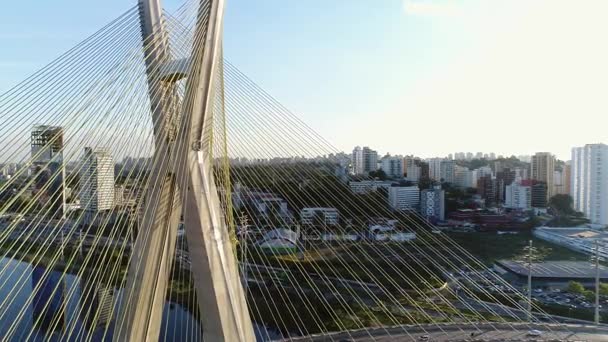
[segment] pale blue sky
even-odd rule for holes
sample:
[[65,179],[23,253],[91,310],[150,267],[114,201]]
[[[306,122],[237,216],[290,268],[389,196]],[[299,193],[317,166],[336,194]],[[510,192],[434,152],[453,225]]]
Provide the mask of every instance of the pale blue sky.
[[[605,46],[608,24],[604,17],[608,6],[608,1],[598,0],[310,0],[305,1],[265,0],[229,0],[225,22],[225,54],[228,59],[339,148],[348,151],[355,145],[368,145],[382,152],[430,156],[462,151],[493,151],[499,153],[528,154],[538,150],[553,152],[566,159],[572,146],[602,141],[607,142],[604,123],[608,108],[605,93],[608,77],[608,52]],[[52,1],[25,0],[6,3],[0,13],[0,91],[4,91],[129,8],[137,0],[60,0]],[[165,0],[167,7],[175,7],[179,0]]]

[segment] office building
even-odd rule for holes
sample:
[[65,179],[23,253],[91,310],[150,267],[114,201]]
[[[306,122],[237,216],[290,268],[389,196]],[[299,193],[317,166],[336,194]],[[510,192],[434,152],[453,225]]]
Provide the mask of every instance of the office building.
[[543,182],[534,181],[531,187],[532,194],[531,199],[531,204],[533,208],[546,208],[548,203],[547,199],[547,195],[548,191],[547,188],[547,184]]
[[402,211],[409,210],[413,210],[418,208],[420,199],[420,192],[418,186],[409,186],[405,187],[397,186],[393,186],[388,189],[388,195],[389,205],[395,210]]
[[66,211],[66,200],[65,171],[63,154],[64,142],[64,132],[62,127],[41,125],[39,126],[34,126],[31,132],[31,148],[32,172],[35,177],[33,191],[41,205],[51,210],[51,215],[63,217]]
[[570,193],[573,198],[574,209],[583,213],[593,224],[608,225],[608,145],[602,144],[589,144],[582,147],[576,147],[572,149],[571,174],[571,189]]
[[374,192],[381,188],[385,189],[389,189],[393,185],[392,181],[368,180],[363,180],[361,181],[353,181],[349,182],[349,186],[352,192],[356,194],[365,194],[369,193]]
[[546,198],[547,202],[553,195],[554,185],[555,157],[555,156],[548,152],[539,152],[532,156],[531,163],[531,179],[541,182],[545,183],[547,190]]

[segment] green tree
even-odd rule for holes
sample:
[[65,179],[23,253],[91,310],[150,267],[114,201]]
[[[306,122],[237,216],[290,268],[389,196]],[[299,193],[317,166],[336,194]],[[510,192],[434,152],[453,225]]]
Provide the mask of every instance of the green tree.
[[563,215],[570,215],[574,213],[573,206],[573,200],[571,196],[567,194],[557,194],[550,198],[549,202],[549,206],[555,210],[556,210],[558,214]]
[[600,283],[600,290],[599,288],[600,295],[604,296],[608,296],[608,284],[606,283]]
[[436,181],[433,180],[428,177],[425,176],[420,178],[418,184],[419,189],[422,190],[428,189],[437,184]]
[[585,289],[583,285],[579,282],[574,281],[570,281],[568,284],[567,291],[573,293],[579,294],[583,294],[585,293]]
[[383,181],[387,179],[388,179],[388,177],[386,173],[382,170],[381,169],[377,170],[369,172],[369,176],[373,178],[377,178]]

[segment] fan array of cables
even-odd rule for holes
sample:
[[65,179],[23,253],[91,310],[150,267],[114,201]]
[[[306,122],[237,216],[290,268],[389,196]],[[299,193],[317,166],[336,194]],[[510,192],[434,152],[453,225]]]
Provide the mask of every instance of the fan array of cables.
[[[7,175],[0,183],[0,336],[9,341],[40,340],[110,340],[125,327],[119,311],[132,300],[124,290],[129,270],[143,262],[133,253],[135,241],[149,233],[141,219],[164,204],[147,201],[149,193],[160,186],[153,172],[169,173],[168,163],[177,169],[187,167],[178,150],[158,154],[157,139],[172,139],[183,133],[179,125],[189,120],[187,81],[182,74],[146,65],[146,57],[162,52],[170,61],[186,61],[203,46],[204,39],[196,35],[196,27],[207,25],[204,1],[188,0],[173,13],[163,13],[161,23],[167,44],[142,41],[139,7],[135,7],[0,97],[0,162]],[[338,151],[222,56],[213,79],[213,105],[202,134],[202,148],[208,153],[225,223],[235,252],[249,311],[259,340],[290,339],[311,335],[366,334],[373,340],[375,331],[413,338],[410,329],[452,331],[450,324],[501,331],[519,330],[528,324],[526,297],[445,234],[436,234],[427,220],[415,211],[392,211],[381,194],[360,195],[352,192],[345,181],[344,161],[336,157]],[[198,307],[188,246],[199,242],[186,240],[183,224],[178,229],[159,339],[172,341],[203,340],[205,307]],[[370,225],[391,225],[391,232],[370,235]],[[532,320],[554,321],[536,306]],[[162,127],[168,136],[158,137],[158,127]],[[183,190],[187,187],[186,179],[178,179]],[[490,291],[488,284],[504,290]],[[162,199],[183,201],[179,196]]]

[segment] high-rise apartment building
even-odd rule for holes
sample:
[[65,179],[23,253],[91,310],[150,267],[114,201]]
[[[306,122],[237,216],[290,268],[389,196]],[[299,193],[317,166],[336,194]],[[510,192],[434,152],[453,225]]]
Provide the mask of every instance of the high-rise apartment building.
[[382,158],[380,163],[381,165],[381,169],[385,172],[387,176],[396,178],[404,176],[403,163],[403,157],[391,156],[388,154]]
[[608,224],[608,145],[602,144],[589,144],[582,147],[576,147],[572,149],[570,194],[572,195],[575,210],[583,212],[592,223],[604,225]]
[[451,160],[445,160],[440,163],[440,178],[445,182],[454,184],[455,180],[455,162]]
[[64,144],[64,132],[62,127],[54,126],[39,125],[32,128],[31,135],[31,144],[32,172],[35,177],[33,189],[41,205],[49,208],[53,216],[64,216],[66,211],[66,202],[65,169],[63,156]]
[[555,156],[548,152],[537,152],[531,159],[531,179],[539,181],[545,183],[547,188],[547,201],[553,196],[554,188]]
[[507,208],[527,210],[531,209],[532,205],[532,190],[531,186],[525,186],[515,182],[511,184],[506,186],[505,197],[505,207]]
[[90,217],[94,217],[99,212],[113,209],[115,196],[114,169],[114,164],[113,159],[109,151],[101,149],[94,150],[88,146],[84,148],[83,164],[80,175],[80,198],[81,206]]
[[377,152],[367,147],[362,148],[358,146],[354,148],[352,156],[352,163],[353,173],[357,175],[367,175],[371,172],[377,170],[378,158]]
[[425,217],[436,220],[445,220],[445,193],[440,186],[437,186],[432,189],[426,189],[421,192],[420,197],[420,213]]
[[415,164],[409,165],[406,171],[407,175],[407,180],[414,182],[418,182],[420,179],[422,175],[422,168]]
[[444,160],[443,158],[431,158],[427,160],[429,168],[429,178],[436,181],[440,181],[442,177],[441,176],[441,165]]

